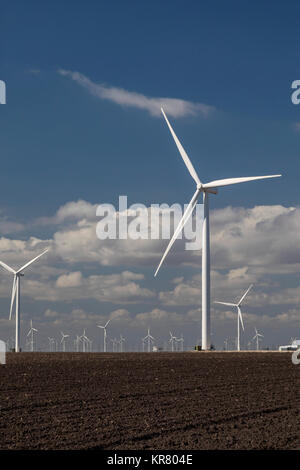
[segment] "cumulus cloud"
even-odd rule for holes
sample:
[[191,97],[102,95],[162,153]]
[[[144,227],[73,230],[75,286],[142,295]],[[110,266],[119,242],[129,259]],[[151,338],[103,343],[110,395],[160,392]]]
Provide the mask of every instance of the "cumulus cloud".
[[[167,240],[99,240],[96,235],[97,218],[95,214],[97,206],[86,201],[73,201],[64,205],[47,221],[43,220],[42,224],[49,223],[52,236],[45,240],[35,237],[21,239],[4,236],[0,238],[1,260],[14,267],[18,268],[50,246],[50,252],[27,271],[22,283],[22,295],[48,304],[43,306],[44,318],[62,325],[66,317],[60,314],[56,301],[73,305],[72,317],[78,324],[85,319],[90,322],[101,321],[101,314],[81,311],[84,302],[89,305],[90,301],[108,304],[115,304],[117,308],[110,315],[115,321],[145,327],[147,323],[176,322],[180,325],[182,317],[194,321],[200,320],[201,292],[201,251],[185,251],[183,239],[176,241],[163,267],[168,276],[153,280],[152,275],[167,245]],[[271,318],[278,324],[297,325],[297,306],[300,302],[300,211],[298,207],[275,206],[257,206],[249,209],[228,207],[211,211],[211,241],[212,269],[211,273],[212,301],[216,300],[232,302],[239,299],[251,282],[255,284],[245,303],[245,321],[262,326]],[[218,321],[218,325],[230,325],[236,315],[229,309],[212,304],[212,314]],[[0,295],[8,305],[12,281],[12,276],[0,267]],[[152,268],[149,275],[145,276],[148,267]],[[103,321],[110,316],[107,311]],[[148,217],[145,210],[142,217]],[[175,274],[169,279],[169,273]],[[136,309],[140,305],[145,307]]]
[[70,71],[61,69],[57,71],[59,74],[70,78],[93,95],[102,100],[108,100],[122,107],[132,107],[148,111],[151,115],[156,117],[161,115],[160,109],[162,106],[168,115],[175,118],[200,114],[205,117],[209,115],[214,109],[213,107],[202,103],[195,103],[181,99],[171,98],[148,97],[142,94],[115,87],[111,87],[101,84],[97,84],[84,75],[78,72]]
[[56,282],[56,286],[60,288],[69,287],[77,287],[81,285],[82,280],[82,276],[81,272],[78,271],[67,274],[64,274],[58,277],[57,281]]
[[[56,279],[50,279],[46,282],[41,280],[36,276],[30,276],[24,280],[24,295],[34,298],[36,300],[61,301],[71,301],[77,299],[94,299],[100,302],[125,303],[136,303],[153,299],[156,295],[152,290],[142,287],[136,281],[144,279],[144,275],[127,271],[116,274],[108,274],[83,276],[81,272],[77,271],[61,275]],[[9,276],[0,280],[0,297],[7,297],[10,292],[9,287],[12,279],[7,280]]]

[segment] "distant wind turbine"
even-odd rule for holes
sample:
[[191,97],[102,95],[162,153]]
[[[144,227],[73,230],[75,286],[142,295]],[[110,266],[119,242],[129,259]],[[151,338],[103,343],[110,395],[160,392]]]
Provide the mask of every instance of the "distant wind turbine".
[[181,334],[181,337],[176,339],[177,343],[180,343],[181,344],[180,349],[181,352],[183,352],[183,345],[184,341],[183,334]]
[[143,339],[143,341],[147,341],[148,345],[148,352],[152,351],[151,350],[151,342],[152,344],[154,342],[154,338],[152,337],[150,333],[150,329],[148,327],[148,330],[147,334]]
[[118,340],[116,338],[112,338],[114,339],[111,339],[111,341],[113,345],[113,352],[117,352],[117,348]]
[[48,337],[49,342],[49,346],[50,352],[53,352],[54,350],[54,345],[55,341],[54,338],[52,338]]
[[169,341],[171,344],[171,351],[174,352],[174,344],[176,344],[176,342],[177,338],[170,332],[168,333],[170,333],[170,337]]
[[28,331],[27,336],[31,336],[30,343],[30,349],[32,353],[34,350],[34,333],[39,331],[37,329],[33,328],[32,319],[31,320],[31,326],[29,332]]
[[125,346],[125,338],[121,335],[123,334],[120,334],[120,338],[119,342],[120,346],[120,352],[123,352],[124,347],[123,344],[123,342]]
[[278,177],[282,175],[273,175],[249,177],[241,177],[216,180],[203,184],[199,178],[189,158],[169,122],[162,108],[160,108],[165,119],[173,138],[187,168],[196,184],[196,190],[181,219],[167,247],[155,273],[156,276],[163,262],[182,229],[189,219],[193,212],[201,193],[203,193],[204,215],[202,234],[202,350],[209,350],[211,346],[210,323],[210,254],[209,219],[209,208],[208,199],[209,193],[217,194],[219,187],[256,180]]
[[64,353],[66,349],[65,348],[65,341],[67,337],[68,339],[69,335],[67,335],[62,332],[61,333],[62,337],[61,342],[62,346],[62,350]]
[[107,348],[107,333],[106,329],[111,320],[112,319],[109,319],[104,326],[98,325],[97,326],[97,327],[102,329],[104,330],[103,345],[103,351],[106,352]]
[[84,328],[83,333],[80,338],[82,342],[83,348],[83,352],[86,352],[86,349],[90,348],[89,347],[89,341],[90,341],[88,337],[86,335],[86,328],[85,330]]
[[253,338],[251,339],[254,340],[256,339],[256,342],[257,348],[255,349],[259,350],[259,340],[260,336],[261,338],[265,337],[257,331],[256,326],[255,329],[255,334]]
[[244,327],[243,320],[240,307],[243,301],[250,290],[253,286],[253,284],[251,284],[247,290],[243,295],[238,303],[231,303],[215,301],[215,303],[238,308],[237,309],[238,314],[237,321],[237,350],[240,351],[240,321],[244,332]]
[[11,319],[13,306],[16,298],[16,316],[15,339],[15,352],[20,352],[20,280],[21,276],[24,276],[23,271],[28,267],[35,261],[49,251],[47,248],[45,251],[31,260],[19,269],[17,271],[12,268],[0,260],[0,265],[5,269],[10,272],[14,275],[13,281],[11,301],[9,319]]

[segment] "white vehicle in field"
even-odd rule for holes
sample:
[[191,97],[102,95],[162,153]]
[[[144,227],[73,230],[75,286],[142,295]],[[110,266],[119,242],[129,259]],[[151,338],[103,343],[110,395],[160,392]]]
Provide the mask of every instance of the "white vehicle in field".
[[295,351],[299,349],[300,349],[300,340],[295,340],[297,339],[293,340],[291,344],[289,345],[281,346],[279,347],[279,351]]

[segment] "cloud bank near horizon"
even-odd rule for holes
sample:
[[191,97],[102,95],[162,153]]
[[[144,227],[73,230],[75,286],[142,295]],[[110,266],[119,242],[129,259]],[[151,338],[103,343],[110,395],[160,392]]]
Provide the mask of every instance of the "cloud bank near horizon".
[[[97,321],[104,321],[109,310],[116,323],[137,327],[164,322],[175,327],[199,320],[201,300],[201,251],[184,251],[184,240],[177,240],[164,266],[167,276],[153,282],[152,276],[166,246],[168,240],[99,240],[96,235],[96,226],[99,219],[96,215],[97,205],[83,200],[68,202],[60,207],[52,217],[33,220],[24,225],[25,233],[41,226],[47,231],[47,238],[32,236],[16,237],[23,225],[2,216],[0,220],[11,234],[0,237],[1,260],[15,269],[47,248],[51,248],[45,258],[26,271],[23,296],[33,300],[40,312],[38,319],[53,325],[61,325],[65,322],[75,325],[92,325]],[[246,321],[252,326],[296,328],[300,327],[300,242],[299,238],[300,222],[300,209],[296,207],[272,206],[257,206],[248,209],[241,207],[228,207],[211,211],[212,300],[233,301],[240,296],[250,283],[255,283],[255,288],[250,292],[244,312]],[[9,303],[12,279],[10,274],[1,269],[0,282],[0,295],[4,308],[0,326],[8,325],[6,307]],[[220,328],[232,323],[235,313],[228,309],[217,307],[212,302],[212,315]],[[33,313],[24,311],[23,320]]]

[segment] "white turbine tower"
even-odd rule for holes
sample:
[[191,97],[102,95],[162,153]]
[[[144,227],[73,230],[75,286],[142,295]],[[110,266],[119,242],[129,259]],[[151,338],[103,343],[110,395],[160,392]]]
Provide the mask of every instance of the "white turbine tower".
[[237,321],[237,350],[240,351],[240,322],[241,324],[244,332],[244,326],[241,311],[240,307],[243,301],[250,290],[253,286],[253,284],[251,284],[247,290],[243,295],[238,303],[231,303],[215,301],[215,303],[238,308],[237,309],[238,314]]
[[111,320],[109,319],[104,326],[98,325],[97,326],[102,329],[104,330],[104,338],[103,347],[103,351],[106,352],[107,348],[107,333],[106,329],[108,325]]
[[148,327],[148,331],[147,334],[143,339],[143,341],[146,341],[147,339],[148,345],[148,352],[152,351],[151,350],[151,343],[154,342],[154,338],[152,337],[150,333],[150,329]]
[[29,332],[27,333],[27,337],[30,336],[31,336],[30,343],[30,349],[32,353],[34,350],[34,333],[39,331],[37,329],[33,328],[32,319],[31,320],[31,326]]
[[255,329],[255,335],[252,339],[252,341],[256,339],[257,350],[259,350],[259,340],[260,336],[261,338],[265,337],[257,331],[256,326]]
[[62,336],[61,341],[62,347],[62,351],[65,352],[65,341],[68,336],[69,338],[69,335],[67,335],[62,332],[61,333]]
[[229,185],[262,179],[278,177],[282,175],[273,175],[249,177],[230,178],[212,181],[208,183],[203,184],[199,178],[189,158],[177,137],[166,116],[162,108],[161,109],[173,138],[186,166],[190,173],[196,184],[196,190],[173,235],[155,273],[156,276],[163,262],[176,239],[191,215],[202,192],[203,193],[204,215],[202,234],[202,350],[209,350],[211,345],[210,330],[210,248],[209,225],[209,204],[208,199],[209,193],[217,194],[218,190],[217,188]]
[[0,265],[8,271],[14,275],[13,281],[11,301],[9,319],[11,319],[13,306],[16,298],[16,317],[15,340],[15,352],[20,352],[20,280],[21,276],[24,276],[23,271],[28,267],[35,261],[43,255],[49,250],[47,248],[45,251],[31,260],[19,269],[16,271],[12,268],[0,260]]

